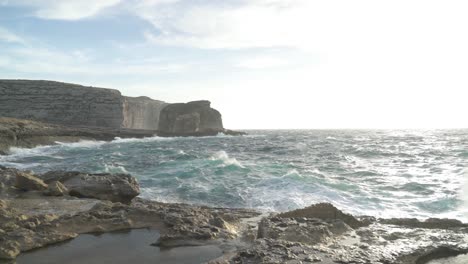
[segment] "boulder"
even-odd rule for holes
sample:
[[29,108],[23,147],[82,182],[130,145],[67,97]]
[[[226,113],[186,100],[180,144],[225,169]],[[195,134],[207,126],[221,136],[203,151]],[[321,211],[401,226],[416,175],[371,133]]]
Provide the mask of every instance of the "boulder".
[[78,172],[72,172],[54,171],[41,175],[41,178],[47,183],[58,181],[64,185],[68,190],[70,195],[72,196],[88,198],[93,198],[115,202],[120,202],[127,203],[129,202],[140,193],[139,185],[134,177],[126,174],[90,174]]
[[324,243],[351,230],[351,228],[341,220],[329,220],[327,221],[315,218],[289,218],[273,217],[271,218],[263,218],[260,222],[258,228],[258,238],[272,239],[303,243],[313,245],[313,244]]
[[16,181],[16,176],[20,171],[16,169],[3,167],[4,166],[0,166],[0,192],[1,190],[1,189],[14,186]]
[[44,193],[45,195],[50,196],[63,196],[67,194],[68,193],[68,189],[60,182],[58,181],[54,181],[50,183],[49,182],[47,190]]
[[15,187],[19,189],[24,191],[28,191],[39,190],[39,191],[46,190],[48,186],[41,179],[36,177],[32,174],[27,172],[17,172],[16,175],[16,180]]
[[329,203],[319,203],[308,207],[287,212],[279,214],[278,217],[287,218],[316,218],[324,220],[337,220],[337,219],[341,220],[348,225],[353,228],[358,228],[364,226],[364,224],[353,216],[349,214],[344,213],[331,204]]

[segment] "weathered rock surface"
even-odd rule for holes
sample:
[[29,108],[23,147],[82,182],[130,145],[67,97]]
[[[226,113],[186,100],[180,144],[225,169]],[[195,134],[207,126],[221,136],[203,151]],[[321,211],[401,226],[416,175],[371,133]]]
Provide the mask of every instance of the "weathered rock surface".
[[324,220],[335,220],[339,219],[348,225],[355,228],[366,225],[361,222],[353,216],[349,214],[344,213],[332,205],[328,203],[319,203],[305,208],[279,214],[278,217],[287,218],[297,218],[301,217],[306,218],[316,218]]
[[123,97],[123,122],[122,127],[126,128],[135,129],[158,130],[161,111],[168,104],[162,101],[151,99],[152,98],[141,96],[143,97]]
[[[160,231],[161,236],[157,244],[163,247],[170,247],[188,244],[192,245],[197,244],[221,243],[221,241],[237,238],[247,228],[242,219],[255,217],[260,214],[252,210],[236,209],[219,209],[178,204],[166,204],[138,199],[134,199],[130,204],[114,203],[106,201],[91,199],[79,199],[67,196],[57,197],[44,196],[39,192],[30,192],[29,194],[13,197],[5,197],[0,195],[0,259],[13,259],[21,252],[59,242],[73,238],[82,233],[107,232],[126,229],[147,227],[156,228]],[[50,173],[48,179],[53,178]]]
[[132,176],[124,174],[91,174],[76,172],[53,171],[40,176],[46,183],[59,182],[65,186],[71,196],[83,197],[88,198],[93,198],[115,202],[120,202],[127,203],[129,202],[140,193],[139,185],[135,178]]
[[351,230],[353,230],[341,220],[331,220],[326,221],[316,218],[291,218],[274,217],[270,218],[265,218],[260,221],[258,229],[258,238],[266,238],[280,240],[284,240],[294,242],[298,242],[312,245],[316,244],[325,243]]
[[16,169],[3,167],[4,166],[0,166],[0,195],[6,196],[8,194],[12,191],[16,182],[16,175],[21,172],[20,171]]
[[48,196],[62,196],[68,194],[68,188],[65,187],[61,182],[57,181],[53,181],[49,183],[48,186],[47,190],[44,191],[44,194]]
[[40,179],[28,172],[18,172],[16,175],[15,187],[23,191],[27,191],[40,190],[38,191],[46,190],[48,186]]
[[[458,224],[447,226],[447,219],[432,219],[431,222],[440,228],[423,228],[424,222],[404,227],[391,224],[384,224],[385,221],[374,222],[365,226],[360,226],[353,229],[340,220],[327,217],[323,220],[318,218],[294,217],[295,214],[301,215],[304,211],[299,210],[262,219],[259,225],[259,233],[258,238],[251,247],[240,251],[234,256],[230,256],[220,263],[372,263],[415,264],[426,263],[431,260],[461,254],[468,252],[468,228]],[[314,207],[314,211],[318,208],[332,208],[331,205],[320,204]],[[400,218],[400,222],[407,221]]]
[[224,130],[221,115],[217,110],[211,108],[211,103],[208,101],[193,101],[195,102],[171,104],[162,109],[159,124],[159,131],[161,135],[178,135],[182,136],[189,135],[215,135],[220,132],[224,132]]
[[[181,204],[167,204],[135,198],[129,204],[93,199],[83,199],[67,196],[44,196],[40,191],[4,193],[0,191],[0,259],[13,259],[22,252],[73,238],[82,233],[115,231],[124,229],[148,227],[158,229],[161,235],[154,245],[162,247],[217,244],[224,250],[224,256],[209,263],[337,263],[346,264],[356,263],[423,264],[435,259],[468,253],[468,225],[456,220],[444,219],[430,219],[423,221],[412,219],[392,219],[356,218],[341,211],[330,204],[318,204],[299,210],[266,216],[252,210],[243,209],[213,208]],[[76,181],[83,176],[98,186],[103,184],[102,179],[114,180],[105,176],[95,180],[96,174],[52,172],[41,176],[50,186],[59,182]],[[15,178],[21,171],[0,167],[0,181],[5,189],[15,189]],[[83,188],[93,189],[91,184],[81,184]],[[365,225],[361,219],[366,219]]]
[[50,81],[8,80],[0,80],[0,116],[35,120],[64,125],[75,126],[101,127],[114,128],[120,128],[123,121],[123,109],[122,96],[118,90],[90,87],[72,84]]
[[39,122],[9,118],[4,118],[0,117],[0,155],[7,154],[10,147],[33,147],[41,145],[48,145],[55,144],[56,141],[65,142],[76,142],[80,140],[100,140],[109,141],[115,139],[116,137],[125,138],[137,138],[150,137],[155,135],[157,131],[137,130],[113,129],[85,128],[73,128]]

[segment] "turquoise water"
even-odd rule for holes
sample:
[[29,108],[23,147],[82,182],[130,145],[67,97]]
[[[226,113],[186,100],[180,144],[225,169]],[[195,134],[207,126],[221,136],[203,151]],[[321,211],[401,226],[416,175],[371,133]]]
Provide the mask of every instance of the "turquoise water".
[[11,149],[11,156],[0,156],[0,165],[32,170],[38,173],[54,170],[75,170],[93,172],[129,173],[137,177],[141,185],[142,197],[165,202],[181,202],[214,206],[255,208],[268,211],[283,211],[303,207],[317,202],[328,201],[351,213],[387,217],[447,217],[465,219],[468,214],[468,187],[465,188],[466,169],[468,162],[468,130],[428,130],[424,131],[394,130],[285,130],[281,131],[249,131],[249,135],[243,137],[221,136],[201,138],[172,138],[118,139],[109,143],[88,141],[27,149]]

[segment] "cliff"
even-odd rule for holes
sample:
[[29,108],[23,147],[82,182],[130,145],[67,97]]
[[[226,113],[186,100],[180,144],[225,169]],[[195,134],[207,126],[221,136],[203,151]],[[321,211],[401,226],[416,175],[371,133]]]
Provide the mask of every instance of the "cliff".
[[0,116],[34,120],[71,126],[79,126],[100,127],[119,128],[123,121],[123,111],[122,96],[118,90],[89,87],[79,85],[50,81],[7,80],[0,80]]
[[210,101],[198,101],[186,103],[169,104],[162,101],[152,99],[148,97],[130,97],[122,96],[118,90],[111,89],[90,87],[53,81],[17,80],[0,80],[0,117],[6,117],[39,121],[71,127],[95,127],[111,129],[129,129],[152,130],[163,136],[196,136],[215,135],[220,132],[235,134],[235,132],[224,130],[220,112],[210,107]]
[[124,97],[123,104],[123,122],[122,127],[127,128],[133,129],[137,129],[158,130],[159,121],[161,110],[168,104],[162,101],[154,100],[148,97],[142,97]]
[[193,101],[195,102],[171,104],[163,108],[160,115],[159,132],[164,134],[187,135],[210,134],[215,135],[220,132],[224,132],[221,114],[210,106],[212,104],[208,101]]

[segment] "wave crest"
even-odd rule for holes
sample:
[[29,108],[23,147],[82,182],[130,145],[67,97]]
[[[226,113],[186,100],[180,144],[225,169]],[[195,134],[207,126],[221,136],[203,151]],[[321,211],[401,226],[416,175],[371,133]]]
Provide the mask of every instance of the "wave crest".
[[211,156],[210,160],[217,161],[222,161],[222,164],[225,166],[229,166],[233,165],[241,168],[245,168],[238,160],[234,158],[230,158],[228,154],[224,151],[219,151],[217,152]]

